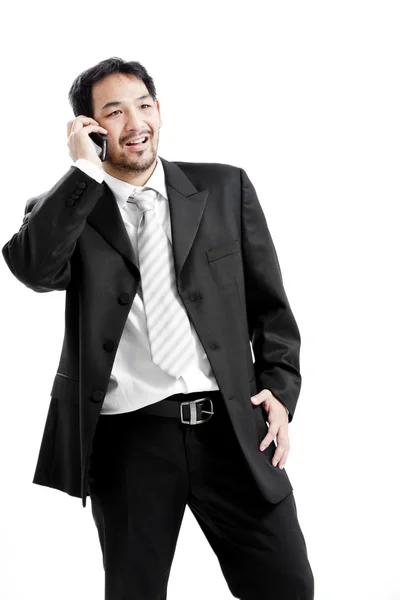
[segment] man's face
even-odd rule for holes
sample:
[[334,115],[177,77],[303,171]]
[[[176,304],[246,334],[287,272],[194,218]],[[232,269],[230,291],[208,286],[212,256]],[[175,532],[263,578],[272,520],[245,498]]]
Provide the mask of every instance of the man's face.
[[[149,170],[156,162],[159,140],[159,130],[161,125],[160,110],[158,100],[153,100],[143,82],[132,75],[115,73],[94,84],[92,89],[93,117],[108,133],[108,157],[104,165],[111,167],[111,171],[118,172],[143,173]],[[148,136],[148,141],[138,148],[127,145],[131,140]]]

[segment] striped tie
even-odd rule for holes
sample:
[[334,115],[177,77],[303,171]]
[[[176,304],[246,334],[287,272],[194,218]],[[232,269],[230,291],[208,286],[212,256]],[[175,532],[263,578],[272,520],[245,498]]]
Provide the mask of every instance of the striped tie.
[[138,258],[141,277],[142,292],[151,352],[153,362],[169,374],[178,379],[194,359],[194,349],[189,320],[184,306],[177,292],[176,286],[174,266],[171,244],[163,228],[157,220],[155,209],[156,191],[146,187],[143,191],[135,192],[129,197],[128,202],[136,204],[140,212],[140,217],[138,227]]

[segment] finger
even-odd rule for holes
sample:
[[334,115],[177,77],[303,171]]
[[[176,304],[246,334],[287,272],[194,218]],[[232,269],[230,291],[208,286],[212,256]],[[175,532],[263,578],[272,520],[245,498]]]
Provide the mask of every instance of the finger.
[[277,427],[273,428],[270,424],[269,430],[265,438],[261,441],[260,448],[261,451],[265,450],[275,438],[277,433]]
[[72,120],[71,126],[70,133],[75,133],[84,127],[84,126],[92,124],[95,125],[99,125],[99,123],[93,119],[89,117],[83,116],[85,115],[81,115]]
[[279,468],[282,469],[283,469],[286,463],[289,453],[290,449],[287,448],[284,452],[278,464]]
[[258,405],[262,402],[264,402],[264,401],[259,395],[258,397],[254,396],[255,397],[251,397],[251,400],[254,405]]
[[87,125],[80,130],[75,132],[71,131],[70,137],[79,134],[80,131],[85,130],[85,133],[89,134],[93,132],[95,132],[107,134],[107,130],[102,127],[98,125]]
[[103,133],[107,134],[107,130],[102,127],[98,125],[88,125],[82,128],[87,133],[96,132]]
[[276,466],[282,459],[285,453],[289,451],[290,447],[290,441],[287,432],[287,428],[280,427],[279,431],[277,435],[277,446],[272,461],[273,466]]
[[[70,120],[67,124],[67,135],[69,136],[74,125],[78,118],[79,120],[78,124],[79,123],[83,122],[81,120],[83,117],[85,120],[89,120],[91,118],[85,117],[82,115],[83,116],[79,117]],[[82,127],[77,127],[76,130],[78,130]],[[95,122],[95,123],[99,124],[96,122]]]
[[94,124],[98,124],[98,122],[94,119],[85,115],[79,115],[72,121],[76,121],[78,120],[83,123],[86,124],[90,124],[90,123]]
[[284,456],[285,453],[287,449],[284,445],[278,444],[276,448],[275,452],[273,456],[272,461],[273,466],[276,466],[281,460]]

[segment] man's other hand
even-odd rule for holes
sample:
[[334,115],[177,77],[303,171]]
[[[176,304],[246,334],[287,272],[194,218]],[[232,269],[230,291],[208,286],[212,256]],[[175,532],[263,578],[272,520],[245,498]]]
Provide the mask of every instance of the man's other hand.
[[260,447],[260,451],[264,451],[276,437],[277,441],[277,445],[276,450],[272,459],[272,465],[283,469],[287,459],[290,449],[290,443],[288,433],[288,412],[285,406],[273,395],[271,391],[267,389],[263,389],[258,393],[250,398],[254,405],[262,405],[268,416],[269,429],[267,435],[261,442]]

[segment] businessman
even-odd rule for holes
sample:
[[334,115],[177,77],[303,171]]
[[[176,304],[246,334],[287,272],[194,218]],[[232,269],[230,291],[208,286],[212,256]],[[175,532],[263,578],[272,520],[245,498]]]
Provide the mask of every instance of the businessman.
[[[153,80],[141,64],[112,57],[79,74],[68,93],[74,115],[67,127],[67,141],[73,165],[51,189],[26,201],[23,224],[1,250],[13,276],[35,292],[66,291],[65,333],[33,481],[81,498],[84,508],[88,494],[103,556],[106,600],[166,600],[170,570],[186,505],[191,509],[216,556],[232,596],[245,600],[313,600],[314,580],[290,482],[284,467],[290,450],[288,427],[294,414],[301,386],[299,367],[300,334],[285,292],[277,256],[255,189],[244,169],[225,164],[169,161],[157,155],[162,117]],[[104,162],[91,138],[93,133],[107,135],[108,147]],[[187,548],[193,555],[193,581],[208,576],[195,559],[195,548]]]

